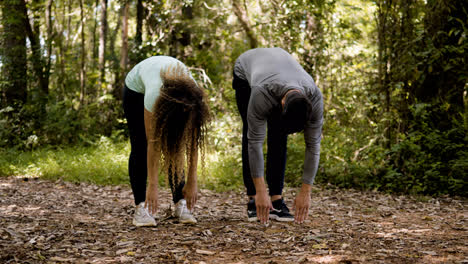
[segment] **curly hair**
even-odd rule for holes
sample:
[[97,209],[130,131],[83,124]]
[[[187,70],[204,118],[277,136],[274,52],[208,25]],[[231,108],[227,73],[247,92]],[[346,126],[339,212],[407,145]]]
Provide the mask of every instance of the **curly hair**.
[[184,176],[184,172],[189,170],[189,165],[190,157],[200,149],[201,155],[202,167],[204,167],[205,145],[207,126],[210,116],[205,93],[190,76],[187,70],[180,65],[167,68],[160,72],[163,83],[158,97],[153,108],[153,125],[155,126],[153,138],[155,139],[155,150],[161,152],[162,161],[161,171],[165,173],[171,178],[174,187],[180,183]]

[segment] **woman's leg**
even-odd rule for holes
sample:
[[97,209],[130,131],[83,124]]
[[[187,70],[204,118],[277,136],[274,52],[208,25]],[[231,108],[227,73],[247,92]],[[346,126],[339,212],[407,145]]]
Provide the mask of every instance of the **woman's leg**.
[[177,204],[178,201],[184,198],[182,191],[184,187],[185,183],[185,176],[181,174],[181,178],[178,183],[173,181],[175,181],[175,179],[178,179],[178,175],[174,175],[175,171],[174,173],[171,168],[169,168],[168,173],[169,173],[168,178],[169,185],[171,189],[173,200],[174,204]]
[[137,205],[145,201],[146,195],[147,169],[147,145],[144,121],[144,95],[131,90],[125,86],[123,93],[123,103],[124,111],[127,122],[130,137],[131,149],[129,160],[128,168],[131,186],[133,192],[135,204]]
[[247,130],[248,131],[247,115],[247,111],[251,93],[251,89],[247,81],[243,80],[238,77],[233,72],[233,81],[232,86],[235,91],[236,99],[237,106],[242,119],[243,124],[242,139],[242,162],[243,178],[244,184],[247,190],[247,196],[254,196],[256,193],[255,187],[251,175],[249,163],[248,146]]

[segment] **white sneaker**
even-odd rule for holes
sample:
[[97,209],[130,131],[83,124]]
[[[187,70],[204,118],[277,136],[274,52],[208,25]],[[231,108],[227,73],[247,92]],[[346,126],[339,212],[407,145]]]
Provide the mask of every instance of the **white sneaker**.
[[149,226],[156,226],[156,222],[147,209],[144,202],[141,202],[140,204],[136,206],[134,215],[133,220],[133,225],[138,226],[136,227]]
[[181,223],[188,224],[193,224],[197,223],[197,221],[188,209],[186,205],[186,201],[185,199],[181,199],[175,206],[175,216],[179,218],[179,222]]

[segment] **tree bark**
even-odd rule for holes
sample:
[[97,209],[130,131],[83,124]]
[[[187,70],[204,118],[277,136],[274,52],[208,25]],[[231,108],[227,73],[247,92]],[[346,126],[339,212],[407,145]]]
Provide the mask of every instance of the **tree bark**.
[[26,11],[26,6],[24,0],[1,0],[3,30],[2,43],[2,76],[1,91],[2,107],[18,104],[23,105],[27,99],[27,63],[26,40],[25,26],[24,23]]

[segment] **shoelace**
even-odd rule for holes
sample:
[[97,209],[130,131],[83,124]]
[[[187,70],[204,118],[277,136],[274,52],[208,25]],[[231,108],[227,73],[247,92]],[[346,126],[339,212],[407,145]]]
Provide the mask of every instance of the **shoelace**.
[[142,210],[144,215],[147,216],[152,217],[151,214],[148,209],[143,207],[142,209],[144,210]]

